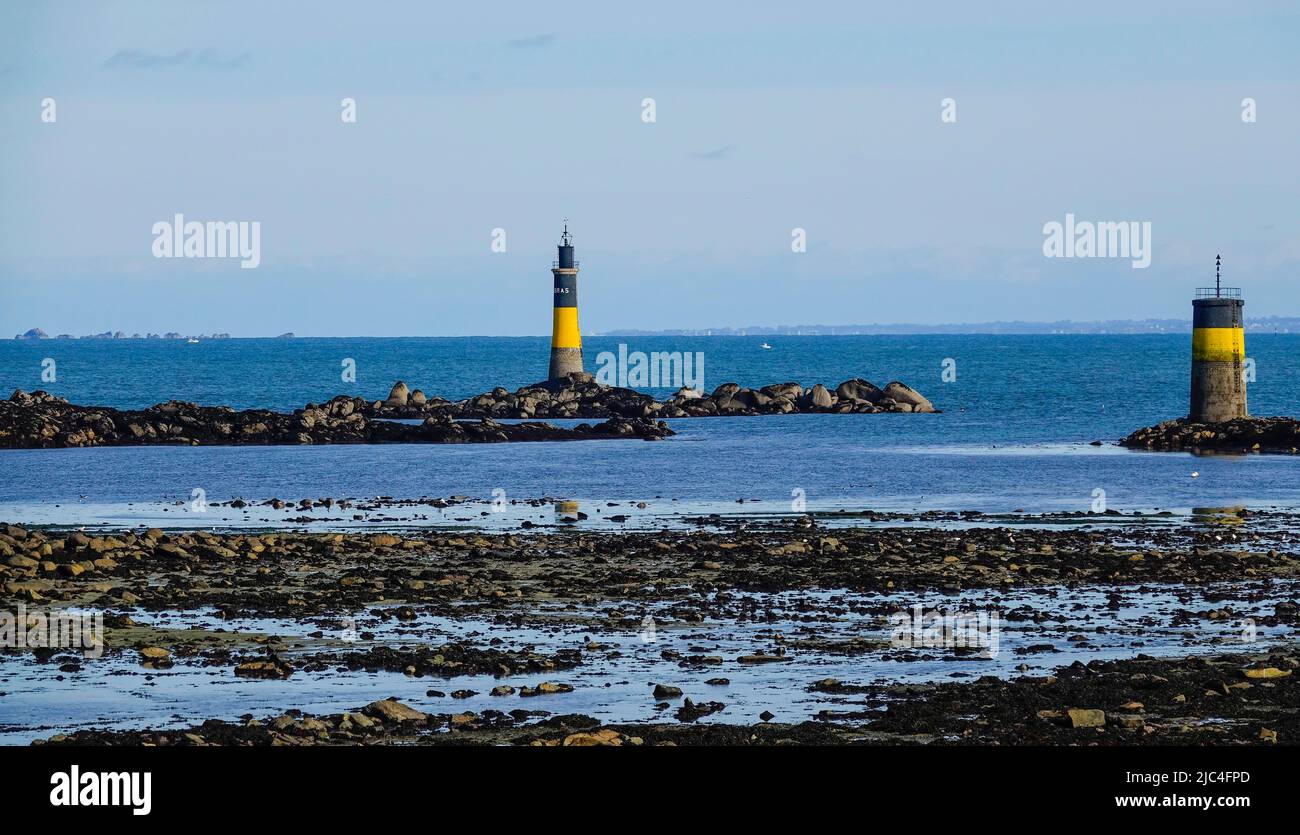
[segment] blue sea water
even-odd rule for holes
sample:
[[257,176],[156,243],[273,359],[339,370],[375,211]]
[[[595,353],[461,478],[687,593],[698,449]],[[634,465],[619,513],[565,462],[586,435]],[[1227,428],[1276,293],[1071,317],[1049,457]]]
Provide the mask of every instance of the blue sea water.
[[[93,522],[156,519],[163,504],[188,499],[197,486],[212,500],[384,495],[405,498],[459,494],[488,500],[498,488],[513,498],[556,496],[594,502],[649,500],[676,513],[760,500],[749,507],[779,510],[800,490],[810,509],[873,509],[1088,510],[1102,489],[1109,507],[1125,510],[1231,505],[1300,507],[1300,462],[1288,456],[1195,457],[1088,446],[1093,439],[1111,442],[1136,428],[1186,413],[1190,335],[954,335],[798,337],[589,337],[584,344],[589,371],[602,350],[702,352],[706,389],[730,381],[752,386],[784,381],[836,383],[852,377],[904,381],[929,396],[942,415],[801,415],[673,421],[679,435],[662,442],[601,442],[451,446],[125,448],[0,451],[0,519]],[[180,341],[0,341],[0,390],[42,388],[79,403],[138,408],[169,399],[288,410],[341,393],[381,399],[395,380],[453,400],[501,385],[513,389],[544,377],[549,347],[544,338],[301,338]],[[1252,414],[1300,414],[1300,335],[1250,335],[1256,378],[1248,388]],[[41,382],[44,359],[54,359],[58,382]],[[341,380],[345,360],[355,361],[356,383]],[[945,359],[955,362],[956,380],[943,382]]]

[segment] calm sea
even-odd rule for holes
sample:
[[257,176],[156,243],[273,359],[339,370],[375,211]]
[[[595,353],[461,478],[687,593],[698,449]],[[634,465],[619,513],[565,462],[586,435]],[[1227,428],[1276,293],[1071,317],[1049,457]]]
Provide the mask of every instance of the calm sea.
[[[836,383],[857,376],[880,384],[901,379],[932,399],[943,415],[817,415],[675,421],[679,435],[664,442],[284,448],[161,448],[0,451],[0,519],[31,522],[74,521],[79,523],[178,520],[161,509],[201,488],[208,499],[464,495],[489,501],[497,489],[510,498],[565,497],[592,503],[642,501],[680,513],[736,506],[736,499],[759,500],[745,507],[780,511],[801,494],[810,508],[1089,510],[1102,490],[1108,507],[1125,510],[1233,505],[1300,507],[1300,462],[1286,456],[1194,457],[1189,455],[1136,453],[1087,442],[1115,440],[1133,429],[1185,413],[1191,338],[1185,335],[955,335],[823,337],[635,337],[585,339],[589,371],[602,350],[702,352],[706,389],[730,381],[752,386],[784,381]],[[549,351],[545,338],[304,338],[284,340],[0,342],[0,389],[45,389],[75,402],[137,408],[168,399],[287,410],[341,393],[380,399],[395,380],[453,400],[501,385],[513,389],[544,377]],[[1248,387],[1252,414],[1300,414],[1300,335],[1252,335],[1247,340],[1257,379]],[[58,382],[41,382],[46,358],[54,360]],[[356,382],[343,382],[342,371],[354,363]],[[956,380],[944,382],[944,367],[955,369]]]

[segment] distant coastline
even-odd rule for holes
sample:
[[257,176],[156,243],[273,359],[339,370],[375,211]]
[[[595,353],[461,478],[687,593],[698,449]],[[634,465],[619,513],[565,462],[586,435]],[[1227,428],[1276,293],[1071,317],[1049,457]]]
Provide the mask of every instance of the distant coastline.
[[[728,327],[654,330],[622,329],[589,333],[593,337],[721,336],[845,336],[868,335],[955,335],[1152,334],[1186,334],[1191,332],[1191,319],[1145,319],[1133,320],[1030,322],[1022,321],[936,324],[932,325],[912,323],[843,325],[758,325],[746,327]],[[297,334],[288,331],[274,336],[235,337],[228,333],[199,334],[191,335],[176,332],[129,334],[119,330],[79,336],[65,333],[51,336],[38,327],[14,336],[13,340],[211,340],[241,338],[295,339]],[[1300,316],[1270,316],[1246,319],[1244,329],[1248,334],[1283,334],[1300,333]],[[373,335],[353,334],[331,338],[377,338]],[[404,338],[414,335],[404,334],[392,338]],[[523,336],[544,337],[544,333]],[[491,339],[491,335],[473,335]],[[511,339],[520,335],[506,335]]]
[[[895,324],[764,326],[650,330],[618,329],[592,335],[610,337],[666,336],[820,336],[837,335],[1010,334],[1128,334],[1191,333],[1191,319],[1143,319],[1131,320],[1034,322],[1014,321],[934,324],[899,323]],[[1247,315],[1244,330],[1253,333],[1300,333],[1300,317],[1278,316],[1252,318]]]
[[[14,340],[111,340],[134,339],[161,340],[209,340],[234,338],[228,333],[198,334],[182,334],[178,332],[154,333],[134,333],[129,335],[122,331],[106,331],[101,333],[84,335],[61,334],[50,336],[40,328],[32,328],[25,332],[14,336]],[[287,332],[274,337],[285,339],[294,338],[294,333]]]

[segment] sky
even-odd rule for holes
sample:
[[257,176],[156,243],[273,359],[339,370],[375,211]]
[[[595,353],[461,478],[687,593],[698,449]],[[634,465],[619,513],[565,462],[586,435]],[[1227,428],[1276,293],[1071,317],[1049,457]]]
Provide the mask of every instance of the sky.
[[[52,334],[124,331],[320,336],[539,335],[551,330],[551,261],[564,217],[578,246],[580,319],[584,331],[772,325],[1189,317],[1193,288],[1213,283],[1214,255],[1223,255],[1225,284],[1244,287],[1247,316],[1300,314],[1300,7],[1293,2],[893,3],[658,3],[218,2],[6,3],[0,6],[0,337],[39,327]],[[179,213],[187,220],[259,223],[260,264],[245,270],[235,258],[156,258],[154,225]],[[1043,225],[1078,221],[1150,223],[1151,266],[1135,270],[1127,258],[1046,258]],[[806,251],[792,251],[793,229],[806,230]],[[341,119],[343,98],[355,100],[355,123]],[[1254,99],[1254,121],[1243,121],[1244,98]]]

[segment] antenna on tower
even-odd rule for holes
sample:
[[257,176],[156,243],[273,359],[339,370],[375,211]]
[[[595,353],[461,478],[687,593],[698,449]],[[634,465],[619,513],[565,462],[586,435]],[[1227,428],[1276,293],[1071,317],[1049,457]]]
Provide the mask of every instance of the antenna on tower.
[[562,236],[562,244],[566,246],[571,245],[571,237],[567,229],[568,218],[567,217],[563,219],[564,225]]
[[1221,296],[1221,278],[1220,274],[1221,256],[1216,253],[1216,298]]

